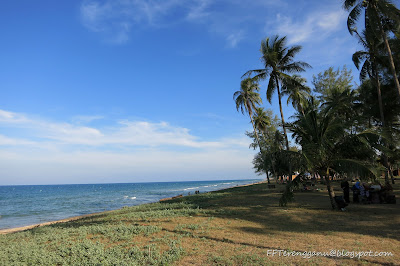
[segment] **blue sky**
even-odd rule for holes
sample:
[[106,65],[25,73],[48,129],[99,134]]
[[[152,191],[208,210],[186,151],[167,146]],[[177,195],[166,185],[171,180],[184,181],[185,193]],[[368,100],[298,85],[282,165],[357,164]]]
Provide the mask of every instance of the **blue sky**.
[[[261,67],[259,50],[261,39],[277,34],[288,37],[288,45],[301,44],[303,49],[296,59],[308,62],[313,68],[302,75],[308,79],[331,66],[340,67],[346,64],[358,76],[350,57],[358,48],[356,40],[349,35],[346,26],[347,13],[341,8],[341,1],[263,0],[244,1],[232,0],[165,0],[161,1],[127,0],[59,1],[3,1],[0,5],[0,30],[2,37],[0,45],[0,184],[43,184],[203,180],[255,178],[251,162],[255,151],[248,149],[249,141],[243,133],[252,128],[249,119],[236,111],[232,97],[233,93],[240,88],[240,78],[247,70]],[[278,114],[276,94],[271,105],[265,101],[265,83],[261,94],[266,108],[271,108]],[[286,118],[293,114],[293,109],[285,104],[284,110]]]

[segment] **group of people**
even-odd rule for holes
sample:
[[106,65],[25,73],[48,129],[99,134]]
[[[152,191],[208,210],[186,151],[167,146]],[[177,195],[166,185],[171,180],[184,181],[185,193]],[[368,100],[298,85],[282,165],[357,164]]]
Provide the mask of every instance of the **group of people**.
[[350,188],[350,184],[347,180],[341,181],[341,186],[344,195],[343,198],[346,203],[350,203],[350,189],[353,191],[353,203],[359,203],[359,202],[367,204],[374,203],[396,203],[395,197],[393,193],[393,188],[389,183],[384,186],[377,182],[373,183],[375,184],[362,183],[358,180],[356,180],[356,183]]

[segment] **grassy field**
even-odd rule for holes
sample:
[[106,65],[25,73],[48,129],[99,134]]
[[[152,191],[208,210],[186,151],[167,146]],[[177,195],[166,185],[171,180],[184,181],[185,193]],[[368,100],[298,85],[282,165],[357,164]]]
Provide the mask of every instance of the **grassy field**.
[[[325,189],[320,185],[321,191],[295,193],[296,202],[285,208],[278,206],[278,200],[284,187],[280,185],[273,189],[268,189],[265,183],[250,186],[234,188],[216,192],[189,196],[169,201],[126,208],[73,221],[35,228],[27,231],[4,235],[0,235],[0,265],[174,265],[269,265],[273,264],[288,265],[348,265],[371,264],[400,265],[400,205],[378,204],[372,205],[352,204],[343,212],[330,210],[330,203]],[[273,250],[283,250],[287,252],[329,252],[335,250],[354,252],[366,251],[381,252],[392,252],[393,256],[382,256],[354,258],[333,256],[304,258],[300,256],[272,256]],[[399,185],[395,185],[395,194],[399,199]],[[334,183],[337,193],[341,195],[338,184]]]

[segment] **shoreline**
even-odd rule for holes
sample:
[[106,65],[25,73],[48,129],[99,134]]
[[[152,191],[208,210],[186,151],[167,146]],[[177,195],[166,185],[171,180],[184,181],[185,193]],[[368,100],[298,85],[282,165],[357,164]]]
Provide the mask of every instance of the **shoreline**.
[[[19,232],[28,230],[39,227],[55,224],[68,222],[77,220],[97,215],[111,212],[122,209],[123,208],[118,209],[93,213],[77,216],[67,218],[59,220],[52,221],[41,223],[30,225],[19,227],[10,228],[4,229],[0,229],[0,235],[2,235]],[[204,192],[207,193],[221,191],[237,187],[244,187],[252,185],[260,184],[266,182],[265,180],[257,182],[243,185],[239,185],[221,189],[213,190],[214,191]],[[186,197],[190,195],[176,195],[178,196],[167,198],[163,198],[155,202],[161,202],[174,199],[179,197]],[[142,204],[138,204],[140,205],[135,205],[137,206],[144,205]],[[148,203],[143,203],[146,204],[150,204]]]

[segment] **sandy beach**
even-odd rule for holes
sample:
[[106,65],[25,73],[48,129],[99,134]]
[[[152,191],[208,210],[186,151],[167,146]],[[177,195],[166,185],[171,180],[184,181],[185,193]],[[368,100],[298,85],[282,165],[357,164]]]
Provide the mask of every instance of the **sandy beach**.
[[71,217],[64,219],[53,221],[47,222],[31,225],[20,227],[11,228],[5,229],[1,229],[0,231],[0,235],[2,234],[6,234],[18,232],[27,230],[32,229],[38,227],[55,224],[60,223],[62,223],[76,220],[104,213],[110,212],[112,211],[107,211],[103,212],[93,213],[89,214]]

